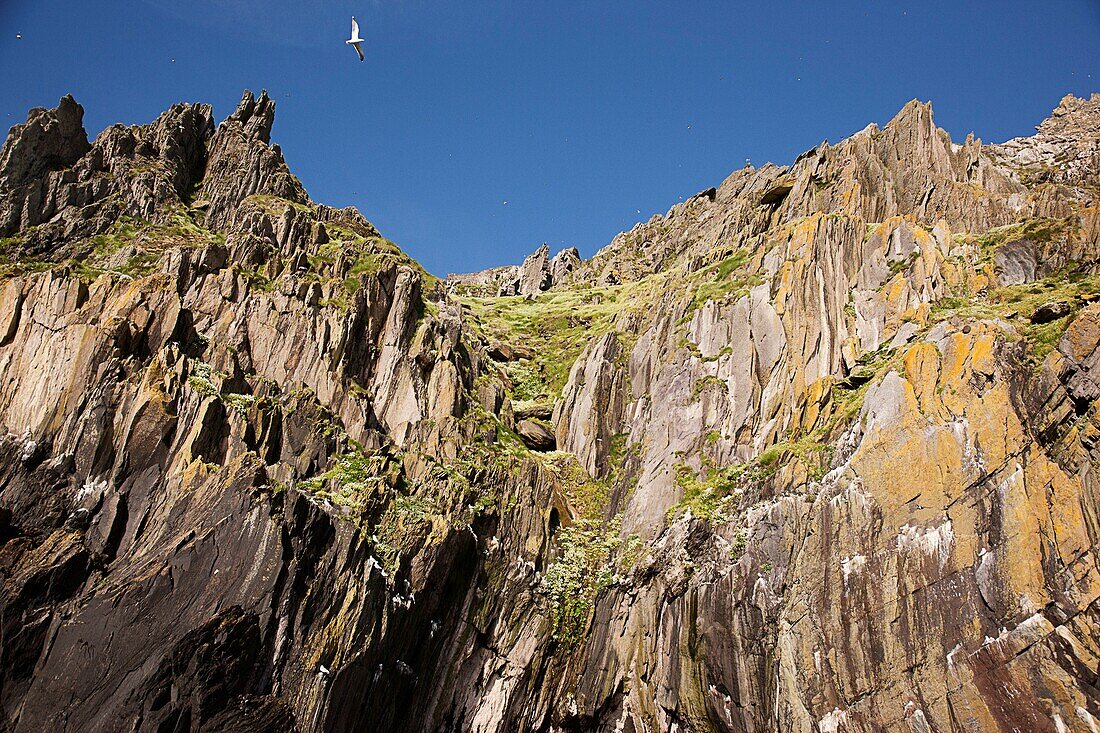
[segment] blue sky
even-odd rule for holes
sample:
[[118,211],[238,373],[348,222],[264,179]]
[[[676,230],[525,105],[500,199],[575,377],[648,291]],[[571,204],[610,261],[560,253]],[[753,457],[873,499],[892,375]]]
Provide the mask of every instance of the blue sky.
[[[618,232],[721,180],[747,160],[786,162],[823,139],[837,140],[873,121],[884,123],[910,98],[932,99],[938,123],[959,139],[971,130],[989,142],[1029,133],[1066,93],[1100,92],[1100,0],[849,2],[664,2],[644,0],[570,1],[284,0],[1,0],[0,5],[0,124],[20,123],[31,106],[51,106],[70,91],[86,108],[85,125],[93,135],[112,122],[146,123],[174,101],[208,101],[219,119],[231,112],[243,88],[266,88],[279,104],[274,134],[291,166],[317,202],[357,206],[386,234],[438,275],[518,261],[543,241],[591,255]],[[344,43],[354,13],[367,41],[365,64]]]

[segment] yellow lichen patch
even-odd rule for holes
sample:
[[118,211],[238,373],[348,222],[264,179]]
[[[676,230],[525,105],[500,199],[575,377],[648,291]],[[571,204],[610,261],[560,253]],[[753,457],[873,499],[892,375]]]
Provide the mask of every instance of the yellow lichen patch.
[[[933,425],[921,412],[913,384],[893,372],[880,384],[876,393],[867,397],[874,402],[865,408],[868,433],[852,458],[851,465],[862,480],[865,488],[881,507],[888,521],[898,528],[911,521],[915,511],[922,520],[931,520],[935,516],[907,503],[914,495],[923,494],[930,498],[920,504],[927,507],[943,506],[961,481],[961,449],[949,431],[931,429]],[[896,460],[898,456],[907,456],[905,461]]]
[[940,274],[944,282],[947,291],[952,293],[963,292],[969,292],[968,287],[968,282],[971,275],[971,269],[954,258],[942,260],[940,267]]
[[944,349],[943,382],[945,388],[959,385],[971,354],[970,347],[971,340],[968,335],[961,332],[954,332],[948,338]]
[[800,249],[811,243],[819,229],[821,224],[825,219],[825,215],[819,212],[815,212],[795,223],[790,232],[790,240],[789,251],[794,253],[796,243]]
[[1087,307],[1071,322],[1064,335],[1065,342],[1069,349],[1070,355],[1079,360],[1083,359],[1095,351],[1100,343],[1100,304],[1095,304]]
[[[907,349],[902,359],[904,378],[896,378],[890,391],[880,386],[866,417],[870,431],[854,457],[852,465],[885,511],[895,519],[898,525],[931,520],[958,496],[959,488],[980,480],[983,471],[1004,463],[1010,454],[1025,444],[1025,435],[1011,408],[1006,386],[1000,382],[989,384],[983,375],[992,374],[996,333],[992,328],[968,334],[956,333],[945,342],[943,355],[933,343],[918,343]],[[919,494],[920,499],[907,506],[902,506]],[[906,461],[895,460],[904,454]]]
[[989,272],[987,267],[980,267],[973,272],[967,280],[967,295],[973,297],[984,291],[989,289],[993,281],[993,274]]
[[1051,548],[1044,547],[1044,525],[1049,522],[1040,520],[1046,516],[1044,490],[1041,481],[1032,481],[1019,463],[1014,462],[1004,467],[1003,473],[998,474],[989,494],[989,502],[999,509],[1001,543],[989,549],[995,553],[992,563],[1002,586],[1009,597],[1015,599],[1025,594],[1034,603],[1042,605],[1051,600],[1045,586],[1041,560]]
[[921,302],[899,313],[898,318],[899,322],[904,322],[909,321],[917,323],[922,326],[927,323],[931,309],[931,305],[926,302]]
[[[1077,477],[1067,475],[1030,441],[1012,408],[1007,385],[995,375],[1000,332],[993,326],[979,326],[971,333],[956,333],[940,344],[943,352],[924,342],[908,349],[903,358],[905,380],[897,379],[889,390],[882,389],[867,417],[869,432],[851,464],[884,515],[884,521],[898,531],[900,553],[905,547],[922,549],[958,566],[979,564],[1000,595],[988,600],[1028,614],[1052,600],[1045,577],[1043,558],[1055,555],[1065,570],[1065,584],[1089,599],[1100,593],[1081,561],[1091,547],[1080,498],[1084,489]],[[887,459],[904,455],[905,461]]]
[[808,386],[800,401],[802,408],[793,415],[791,428],[794,433],[804,432],[808,433],[815,428],[827,401],[831,390],[831,385],[834,380],[830,376],[816,380]]
[[970,369],[977,374],[986,375],[993,375],[996,370],[996,362],[994,352],[995,345],[999,334],[986,326],[970,342]]
[[777,275],[778,285],[774,300],[774,305],[777,315],[782,316],[785,314],[785,307],[786,301],[790,294],[793,277],[793,263],[789,261],[784,261],[781,265]]
[[941,416],[940,402],[937,397],[937,388],[939,381],[940,360],[938,349],[931,343],[920,343],[912,346],[904,354],[903,361],[907,379],[914,387],[919,409],[926,416]]
[[898,273],[885,285],[883,293],[887,304],[891,312],[898,312],[903,306],[903,300],[909,292],[910,288],[908,280],[903,273]]
[[1029,456],[1027,471],[1031,500],[1040,516],[1049,515],[1051,530],[1049,538],[1057,552],[1061,566],[1070,566],[1085,553],[1091,551],[1091,541],[1086,530],[1086,519],[1083,515],[1080,498],[1084,488],[1077,477],[1067,476],[1061,469],[1038,450],[1033,450]]
[[859,183],[854,183],[844,190],[841,195],[842,202],[845,209],[850,212],[854,212],[860,209],[861,195],[861,187]]
[[916,224],[913,228],[914,238],[921,250],[923,256],[934,259],[938,250],[936,240],[928,230]]

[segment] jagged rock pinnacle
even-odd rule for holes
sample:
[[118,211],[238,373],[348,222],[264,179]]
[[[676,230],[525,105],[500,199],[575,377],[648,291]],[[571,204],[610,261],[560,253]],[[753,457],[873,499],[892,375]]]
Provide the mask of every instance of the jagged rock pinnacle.
[[82,122],[84,110],[70,94],[62,97],[57,107],[51,110],[39,108],[33,109],[28,113],[26,122],[11,129],[0,153],[0,188],[13,189],[39,177],[49,171],[70,167],[86,153],[90,147]]
[[239,105],[223,124],[234,123],[240,124],[246,137],[258,140],[266,144],[270,142],[270,135],[274,121],[275,111],[275,102],[269,98],[266,90],[262,90],[259,99],[255,98],[251,91],[245,90]]

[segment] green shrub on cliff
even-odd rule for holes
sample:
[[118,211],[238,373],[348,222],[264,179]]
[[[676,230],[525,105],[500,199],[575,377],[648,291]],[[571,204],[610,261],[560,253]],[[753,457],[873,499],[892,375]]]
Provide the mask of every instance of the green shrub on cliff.
[[548,597],[550,619],[556,639],[566,644],[572,644],[582,639],[592,609],[599,592],[614,582],[617,569],[616,557],[623,542],[618,521],[612,521],[606,526],[597,520],[581,519],[571,525],[561,528],[557,535],[557,551],[542,580],[542,590]]

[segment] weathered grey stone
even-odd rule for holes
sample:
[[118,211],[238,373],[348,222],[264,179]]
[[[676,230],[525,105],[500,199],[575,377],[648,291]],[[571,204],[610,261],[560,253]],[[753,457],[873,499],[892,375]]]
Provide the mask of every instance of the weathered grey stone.
[[579,252],[573,247],[562,250],[552,258],[549,257],[549,246],[544,244],[524,260],[523,265],[499,267],[473,273],[449,274],[446,280],[451,292],[485,297],[498,296],[519,296],[532,297],[556,285],[567,281],[571,272],[581,264]]
[[999,145],[990,146],[990,151],[1016,176],[1033,184],[1044,183],[1055,183],[1073,186],[1082,191],[1091,185],[1100,157],[1100,94],[1095,93],[1088,100],[1066,95],[1052,114],[1037,127],[1034,136],[1016,138]]
[[592,345],[589,352],[577,360],[572,369],[561,400],[556,403],[553,417],[557,443],[562,449],[576,454],[581,466],[593,477],[604,477],[609,470],[608,459],[612,437],[620,431],[623,412],[629,392],[624,373],[620,365],[621,349],[614,333],[604,336]]
[[535,295],[549,288],[552,283],[550,272],[549,253],[549,246],[544,244],[525,259],[518,272],[518,283],[516,289],[517,294],[526,296]]
[[581,265],[581,259],[578,250],[574,247],[569,247],[558,252],[550,261],[549,265],[551,285],[557,285],[565,282],[572,271]]
[[994,262],[998,285],[1004,286],[1022,284],[1036,280],[1039,275],[1039,268],[1037,260],[1037,252],[1034,243],[1028,240],[1017,240],[1005,244],[998,247],[994,254]]

